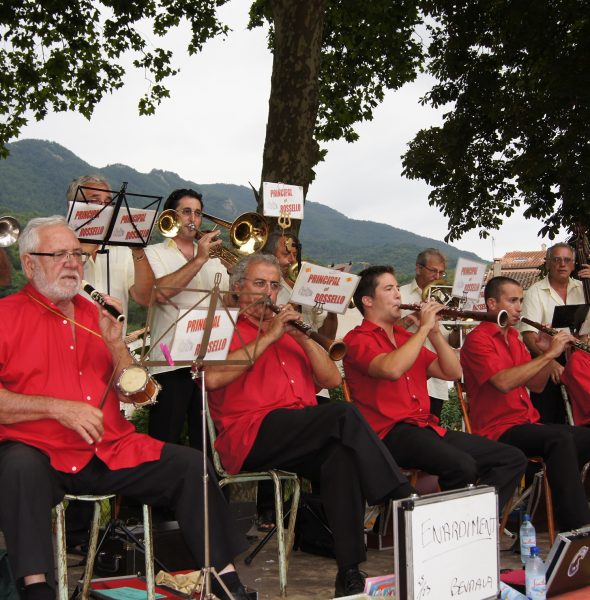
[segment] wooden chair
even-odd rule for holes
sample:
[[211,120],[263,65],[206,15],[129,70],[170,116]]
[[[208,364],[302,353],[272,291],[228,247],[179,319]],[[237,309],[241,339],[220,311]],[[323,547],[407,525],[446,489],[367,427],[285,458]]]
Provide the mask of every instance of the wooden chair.
[[[544,493],[546,506],[548,532],[551,546],[555,539],[555,525],[551,490],[548,479],[545,462],[542,457],[528,457],[529,462],[539,465],[542,469],[535,473],[533,481],[522,493],[518,494],[518,490],[512,503],[503,508],[504,510],[501,522],[501,532],[505,532],[514,537],[506,528],[507,523],[510,513],[518,506],[523,504],[528,497],[527,511],[532,517],[532,513],[536,508],[536,503],[533,507],[534,498],[539,494],[542,488]],[[455,381],[455,387],[459,404],[465,427],[465,432],[472,433],[472,429],[470,421],[468,402],[464,393],[463,386],[460,381]]]
[[[207,425],[215,470],[219,477],[219,483],[220,487],[234,483],[266,481],[270,480],[274,483],[275,497],[276,525],[279,562],[279,581],[281,598],[286,596],[288,563],[294,540],[296,518],[300,495],[300,482],[297,474],[275,469],[257,472],[243,472],[233,475],[229,474],[224,468],[219,455],[215,448],[216,433],[215,426],[210,414],[207,402],[206,409]],[[288,527],[285,533],[284,524],[282,486],[281,481],[292,481],[293,491]]]
[[[89,598],[90,587],[96,554],[100,524],[101,501],[111,500],[115,495],[66,495],[62,501],[56,507],[56,534],[58,585],[58,600],[68,600],[67,556],[65,530],[65,519],[66,501],[80,500],[94,503],[94,511],[90,534],[81,594],[83,600]],[[147,600],[155,600],[154,565],[150,507],[144,504],[143,509],[144,542],[145,552],[145,565]]]

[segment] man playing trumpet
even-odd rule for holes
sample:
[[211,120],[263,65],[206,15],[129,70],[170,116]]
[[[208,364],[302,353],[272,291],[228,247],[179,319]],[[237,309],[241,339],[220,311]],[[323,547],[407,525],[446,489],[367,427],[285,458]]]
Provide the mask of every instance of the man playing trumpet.
[[[315,396],[317,387],[333,388],[341,383],[340,373],[324,348],[290,324],[301,316],[287,303],[277,315],[266,306],[261,298],[266,293],[275,304],[280,285],[279,264],[274,256],[254,254],[243,259],[232,270],[230,282],[242,312],[230,350],[228,360],[253,358],[253,365],[208,366],[206,372],[210,410],[218,432],[216,445],[225,468],[231,473],[247,470],[263,470],[277,468],[295,472],[320,485],[320,494],[334,540],[334,546],[338,568],[335,597],[363,592],[364,578],[357,566],[366,559],[363,527],[365,502],[376,504],[388,499],[408,496],[413,490],[385,448],[357,410],[350,404],[339,402],[318,405]],[[261,336],[256,340],[260,322]]]
[[[354,295],[355,304],[364,316],[363,323],[344,336],[349,350],[343,361],[353,400],[398,464],[410,468],[417,468],[438,476],[441,490],[457,489],[477,482],[498,488],[500,508],[506,504],[526,467],[526,458],[520,451],[475,435],[447,430],[440,426],[438,417],[430,413],[430,401],[426,383],[429,376],[448,381],[461,377],[461,368],[455,352],[441,334],[436,314],[444,307],[434,301],[421,304],[416,333],[410,334],[397,324],[400,316],[401,295],[392,266],[371,266],[360,273],[360,281]],[[425,348],[426,339],[430,341],[434,351]]]
[[531,402],[527,388],[534,392],[542,390],[551,374],[554,361],[575,338],[565,331],[561,331],[551,338],[544,334],[539,335],[536,342],[542,353],[532,359],[514,327],[519,321],[523,307],[523,289],[517,281],[507,277],[494,277],[486,284],[484,295],[488,311],[507,310],[509,323],[504,327],[486,322],[479,324],[467,337],[461,351],[461,359],[470,409],[473,431],[479,434],[519,448],[528,456],[541,456],[546,464],[548,478],[552,491],[556,517],[559,528],[563,531],[581,527],[590,523],[590,511],[580,476],[580,469],[590,458],[590,429],[562,424],[541,424],[538,412]]

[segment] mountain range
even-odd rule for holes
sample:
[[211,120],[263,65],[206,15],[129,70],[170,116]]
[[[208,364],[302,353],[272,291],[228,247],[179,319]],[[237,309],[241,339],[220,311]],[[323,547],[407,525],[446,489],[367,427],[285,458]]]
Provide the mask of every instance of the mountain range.
[[[243,212],[256,210],[256,203],[252,191],[248,186],[229,184],[204,184],[184,179],[174,172],[153,169],[146,174],[122,164],[113,164],[100,168],[89,164],[61,145],[48,141],[29,139],[9,144],[10,157],[0,161],[0,213],[14,216],[23,224],[32,217],[66,212],[65,193],[69,183],[82,174],[100,173],[106,177],[114,190],[119,190],[123,182],[127,182],[127,192],[166,197],[172,190],[183,187],[195,188],[203,193],[205,212],[230,222]],[[353,271],[358,271],[368,264],[393,264],[402,281],[413,274],[416,254],[427,247],[439,248],[448,258],[449,268],[453,267],[460,256],[474,260],[481,260],[477,255],[460,250],[448,244],[385,224],[370,221],[350,219],[338,211],[308,199],[305,206],[305,217],[299,233],[305,259],[325,265],[353,261]]]

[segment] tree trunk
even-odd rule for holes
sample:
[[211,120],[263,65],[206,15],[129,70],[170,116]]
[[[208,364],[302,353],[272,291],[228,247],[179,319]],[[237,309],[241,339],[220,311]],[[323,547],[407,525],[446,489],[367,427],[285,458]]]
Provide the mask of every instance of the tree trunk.
[[[314,134],[319,102],[319,84],[323,27],[327,0],[271,0],[274,26],[274,55],[268,118],[263,156],[261,187],[263,181],[300,185],[304,187],[304,197],[312,180],[312,169],[318,160],[319,147],[314,138]],[[260,192],[258,211],[262,213],[262,197]],[[293,224],[298,231],[299,222],[295,221]]]

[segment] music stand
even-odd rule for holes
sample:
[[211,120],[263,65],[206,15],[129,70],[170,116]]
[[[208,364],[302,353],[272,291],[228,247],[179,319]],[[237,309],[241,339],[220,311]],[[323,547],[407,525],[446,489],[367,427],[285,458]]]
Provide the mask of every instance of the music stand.
[[[254,361],[253,354],[249,353],[241,336],[236,330],[236,322],[227,305],[219,288],[221,280],[221,273],[216,273],[212,290],[205,290],[182,288],[180,290],[195,292],[204,295],[197,302],[179,316],[157,340],[151,341],[149,353],[145,354],[145,338],[142,350],[141,365],[155,365],[168,364],[161,361],[144,360],[155,345],[192,310],[208,300],[207,314],[202,329],[203,333],[196,358],[190,361],[183,360],[173,361],[175,365],[190,365],[193,372],[193,379],[201,379],[201,411],[203,474],[202,478],[203,486],[204,563],[200,570],[204,583],[200,598],[213,599],[214,597],[211,591],[211,574],[215,577],[228,596],[234,600],[234,596],[228,589],[214,567],[210,565],[210,538],[209,515],[208,486],[209,476],[207,466],[207,447],[206,396],[205,373],[202,368],[207,365],[251,365]],[[218,304],[222,307],[231,320],[234,329],[248,358],[240,360],[210,360],[206,358],[210,339],[214,326],[214,321]],[[156,288],[155,286],[152,296],[152,300],[148,314],[148,323],[150,323]],[[261,314],[255,346],[258,342],[263,314]],[[250,294],[264,298],[266,294]],[[238,292],[231,293],[239,296]]]
[[552,321],[552,328],[569,328],[573,334],[577,334],[588,315],[590,306],[586,304],[578,304],[576,305],[572,305],[556,306],[554,310]]

